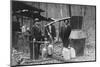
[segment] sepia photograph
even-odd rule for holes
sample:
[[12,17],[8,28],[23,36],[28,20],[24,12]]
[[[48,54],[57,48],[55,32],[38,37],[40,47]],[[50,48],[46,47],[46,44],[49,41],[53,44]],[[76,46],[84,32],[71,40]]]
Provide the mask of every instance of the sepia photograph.
[[13,67],[28,66],[41,65],[60,64],[74,63],[87,62],[96,62],[96,6],[94,5],[87,5],[62,3],[44,2],[30,1],[12,0],[10,2],[10,16],[11,20],[10,23],[10,32],[11,36],[10,39],[11,40],[10,45],[10,51],[11,49],[10,56],[10,66]]

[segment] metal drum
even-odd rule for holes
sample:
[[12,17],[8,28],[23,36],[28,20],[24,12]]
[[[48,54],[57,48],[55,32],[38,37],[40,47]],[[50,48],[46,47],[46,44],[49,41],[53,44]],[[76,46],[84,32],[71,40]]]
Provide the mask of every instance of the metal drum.
[[77,30],[72,30],[70,35],[71,47],[73,47],[74,48],[76,52],[76,56],[80,56],[84,55],[85,42],[86,38],[86,33],[85,33],[81,30],[79,30],[75,29]]

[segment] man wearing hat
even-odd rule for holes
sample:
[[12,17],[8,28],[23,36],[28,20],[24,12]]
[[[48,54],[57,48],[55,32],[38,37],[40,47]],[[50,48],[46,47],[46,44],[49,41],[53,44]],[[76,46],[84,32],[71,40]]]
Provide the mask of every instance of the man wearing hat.
[[[35,39],[37,41],[41,41],[42,36],[40,27],[40,23],[38,18],[36,18],[34,22],[35,22],[31,30],[31,34],[32,40]],[[35,43],[34,45],[34,49],[32,48],[32,44],[30,48],[34,50],[35,52],[35,59],[39,59],[40,49],[40,43]]]
[[69,44],[69,38],[71,31],[70,19],[69,20],[65,20],[64,23],[65,24],[61,27],[60,34],[59,35],[63,43],[63,46],[67,48],[68,48]]

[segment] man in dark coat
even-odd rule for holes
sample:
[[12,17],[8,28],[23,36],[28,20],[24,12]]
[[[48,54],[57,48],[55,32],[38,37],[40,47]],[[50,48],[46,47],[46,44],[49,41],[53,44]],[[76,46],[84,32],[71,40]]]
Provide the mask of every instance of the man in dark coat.
[[[31,39],[35,39],[37,41],[41,41],[42,35],[41,30],[39,24],[40,24],[39,21],[35,21],[35,23],[32,28],[31,31]],[[35,59],[39,59],[40,49],[40,43],[34,43],[34,48],[32,48],[33,46],[31,43],[30,47],[31,51],[34,50],[35,54]]]
[[[54,25],[52,24],[46,27],[45,28],[45,34],[48,39],[50,39],[50,36],[51,34],[51,36],[53,40],[53,42],[56,36],[56,30]],[[50,33],[50,35],[49,34],[47,33]]]
[[64,21],[65,25],[61,27],[60,34],[59,34],[61,39],[63,43],[63,46],[67,48],[68,48],[69,44],[69,38],[71,31],[70,21],[66,20],[68,21]]

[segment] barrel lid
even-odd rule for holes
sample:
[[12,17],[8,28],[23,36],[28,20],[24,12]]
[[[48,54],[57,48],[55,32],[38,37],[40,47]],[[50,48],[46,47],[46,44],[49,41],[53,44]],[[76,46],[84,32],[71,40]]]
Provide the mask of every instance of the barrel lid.
[[72,30],[69,38],[72,39],[79,39],[86,38],[86,34],[83,30],[77,29],[73,30]]

